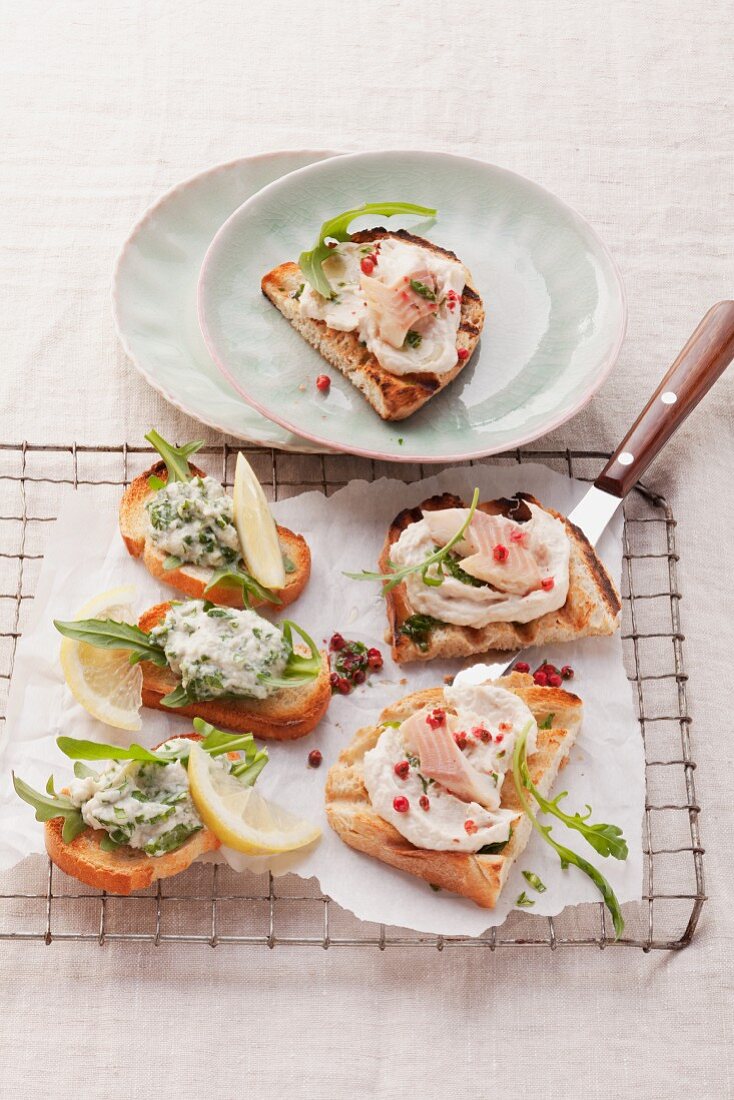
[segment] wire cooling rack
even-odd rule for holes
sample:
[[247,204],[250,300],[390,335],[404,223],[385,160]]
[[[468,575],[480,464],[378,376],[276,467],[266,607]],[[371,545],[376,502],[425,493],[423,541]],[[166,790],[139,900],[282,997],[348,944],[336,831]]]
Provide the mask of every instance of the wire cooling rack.
[[[703,868],[694,777],[679,608],[675,520],[664,498],[641,486],[624,503],[623,648],[645,748],[644,889],[642,903],[624,905],[625,936],[615,943],[611,925],[602,903],[581,904],[551,919],[513,910],[504,924],[478,938],[431,936],[359,921],[320,892],[314,880],[234,873],[224,865],[196,864],[185,873],[134,896],[122,898],[83,888],[39,857],[33,857],[0,879],[0,940],[75,940],[167,942],[233,945],[406,948],[494,950],[507,947],[637,947],[644,951],[681,949],[691,941],[705,900]],[[67,495],[77,490],[102,494],[124,485],[151,462],[151,449],[127,446],[38,446],[0,444],[0,737],[4,729],[7,695],[17,644],[31,605],[49,526]],[[327,495],[356,477],[402,476],[409,482],[427,474],[421,465],[396,467],[348,456],[310,456],[244,448],[266,490],[274,499],[320,487]],[[593,480],[608,455],[592,451],[518,450],[491,460],[502,466],[536,460],[583,480]],[[201,450],[219,460],[222,482],[231,486],[236,448],[226,444]]]

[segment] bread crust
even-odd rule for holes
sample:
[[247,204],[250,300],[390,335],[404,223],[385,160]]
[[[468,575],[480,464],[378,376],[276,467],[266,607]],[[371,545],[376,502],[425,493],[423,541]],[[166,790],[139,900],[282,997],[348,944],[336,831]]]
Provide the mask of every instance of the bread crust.
[[[262,291],[305,339],[333,366],[340,370],[363,394],[381,418],[390,421],[402,420],[411,415],[442,390],[468,365],[478,342],[485,320],[484,306],[476,289],[469,280],[464,288],[461,301],[461,316],[456,346],[468,352],[467,358],[460,360],[452,370],[441,374],[418,372],[406,375],[393,374],[380,365],[375,356],[361,345],[357,332],[340,332],[332,329],[323,321],[302,317],[294,295],[304,279],[297,263],[289,262],[280,265],[265,275],[261,283]],[[353,234],[351,240],[356,243],[368,243],[387,238],[408,241],[454,260],[458,259],[454,253],[403,230],[393,231],[378,228]]]
[[[70,843],[64,842],[62,835],[64,819],[58,816],[46,822],[44,827],[45,843],[48,854],[54,864],[67,874],[93,888],[120,895],[127,895],[146,888],[156,881],[172,876],[187,869],[195,859],[204,853],[218,849],[222,845],[215,834],[205,827],[193,834],[176,850],[157,856],[149,856],[140,850],[124,846],[108,853],[99,846],[106,835],[106,831],[87,828]],[[201,735],[191,733],[174,736],[200,741]]]
[[[266,740],[294,740],[311,732],[324,716],[331,700],[330,670],[328,654],[321,650],[322,668],[317,680],[304,686],[281,690],[262,700],[252,699],[227,699],[198,702],[171,710],[162,703],[163,698],[180,683],[169,668],[161,668],[145,660],[140,663],[143,677],[142,698],[144,706],[171,714],[193,717],[200,717],[214,725],[236,730],[246,730]],[[146,633],[161,622],[171,606],[170,601],[153,606],[142,614],[138,624]]]
[[[167,483],[168,472],[164,462],[160,461],[134,479],[122,495],[119,510],[119,522],[122,538],[130,555],[141,559],[151,575],[161,582],[192,598],[204,598],[219,605],[240,609],[244,608],[242,588],[218,584],[205,593],[205,588],[214,573],[214,569],[205,569],[206,577],[201,577],[202,567],[193,567],[185,563],[177,569],[166,570],[164,564],[168,555],[156,547],[148,536],[146,503],[155,493],[148,481],[152,475]],[[296,566],[294,572],[287,574],[285,587],[276,593],[282,602],[277,607],[284,607],[294,602],[302,592],[309,580],[311,568],[311,554],[305,538],[277,524],[280,546]],[[267,601],[252,599],[252,606],[276,606]],[[189,463],[192,473],[196,476],[206,476],[202,470]]]
[[[593,548],[582,531],[557,511],[545,507],[530,494],[519,492],[513,497],[481,502],[477,509],[491,515],[501,515],[520,520],[529,518],[528,502],[536,505],[564,523],[571,545],[569,589],[566,601],[562,608],[547,613],[528,623],[492,623],[479,629],[451,624],[432,628],[425,650],[400,630],[414,612],[409,603],[405,583],[400,584],[385,595],[392,657],[398,663],[468,656],[493,650],[516,650],[531,646],[571,640],[586,636],[609,635],[618,629],[621,606],[619,593]],[[390,525],[379,560],[380,572],[390,572],[390,550],[407,526],[420,520],[424,512],[468,506],[461,498],[448,492],[428,498],[416,507],[402,510]]]
[[[531,822],[520,806],[511,776],[507,777],[502,788],[501,807],[516,811],[511,838],[501,853],[480,855],[472,853],[425,850],[414,846],[372,809],[363,779],[364,754],[375,745],[388,721],[402,721],[425,706],[445,705],[443,688],[435,688],[411,694],[383,710],[376,725],[360,729],[329,772],[326,788],[326,810],[329,824],[349,846],[438,887],[469,898],[482,908],[494,909],[513,864],[525,848],[532,832]],[[537,687],[529,675],[513,673],[494,683],[522,698],[539,722],[553,714],[552,727],[538,730],[538,749],[527,760],[532,781],[544,797],[549,794],[575,740],[581,723],[582,703],[578,697],[562,689]]]

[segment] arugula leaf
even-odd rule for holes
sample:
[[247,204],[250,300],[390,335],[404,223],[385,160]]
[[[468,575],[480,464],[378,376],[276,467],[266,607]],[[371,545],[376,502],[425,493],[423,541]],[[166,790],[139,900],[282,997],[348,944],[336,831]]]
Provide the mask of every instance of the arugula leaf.
[[159,453],[167,468],[169,482],[187,482],[191,480],[192,475],[187,461],[189,456],[199,451],[204,444],[203,440],[192,442],[177,448],[163,439],[156,430],[152,430],[144,437]]
[[133,744],[128,748],[86,740],[75,739],[67,736],[61,736],[57,738],[57,746],[63,754],[73,760],[132,760],[144,763],[167,763],[171,762],[171,757],[149,750],[139,744]]
[[532,888],[533,887],[539,893],[545,892],[547,888],[537,874],[531,871],[522,871],[523,876]]
[[274,592],[264,587],[244,569],[226,566],[216,571],[203,591],[208,593],[215,585],[220,584],[229,587],[241,587],[244,606],[249,609],[251,605],[251,597],[277,605],[282,603],[281,598]]
[[[403,581],[405,577],[416,572],[420,572],[424,583],[431,586],[440,586],[443,582],[442,567],[452,548],[462,539],[472,520],[479,501],[479,488],[475,488],[472,500],[467,517],[458,530],[443,547],[427,557],[423,561],[405,566],[388,574],[383,574],[365,571],[361,573],[344,573],[349,579],[379,581],[383,583],[383,595],[390,591]],[[438,577],[428,577],[427,570],[433,564],[438,565]]]
[[[58,817],[65,818],[61,837],[68,844],[86,828],[81,812],[67,797],[48,793],[44,795],[36,791],[13,773],[12,778],[14,789],[19,797],[34,808],[36,820],[40,822],[45,822]],[[49,786],[53,791],[53,777],[47,785],[47,793]]]
[[512,774],[519,801],[532,826],[557,853],[563,869],[573,864],[585,873],[596,885],[612,917],[615,933],[615,939],[619,939],[624,929],[624,921],[619,903],[611,886],[601,873],[588,861],[570,849],[559,843],[551,836],[551,826],[544,826],[540,824],[531,807],[528,797],[530,791],[536,798],[536,791],[530,779],[527,763],[526,750],[527,735],[530,728],[529,722],[516,738],[513,754]]
[[189,694],[183,684],[179,683],[175,688],[161,699],[161,705],[172,709],[176,709],[190,704],[196,701]]
[[155,475],[150,475],[148,478],[148,484],[150,488],[156,491],[164,487],[166,483],[160,478]]
[[321,227],[316,245],[312,250],[301,252],[298,263],[304,277],[314,289],[324,297],[329,299],[335,296],[323,270],[323,264],[332,251],[327,244],[326,240],[346,241],[350,239],[349,226],[355,218],[365,215],[374,214],[388,217],[398,214],[415,214],[430,218],[436,215],[437,210],[408,203],[389,202],[387,203],[366,203],[360,207],[349,210],[323,223]]
[[552,800],[545,799],[533,784],[528,775],[526,785],[533,795],[541,810],[554,816],[570,828],[577,830],[598,853],[605,857],[611,856],[619,860],[625,860],[628,855],[628,846],[621,829],[615,825],[606,823],[587,823],[593,809],[587,804],[585,816],[578,813],[570,815],[561,810],[558,805],[559,801],[568,796],[566,791],[561,792]]
[[[281,688],[290,688],[309,683],[318,678],[322,669],[322,657],[313,639],[299,626],[291,620],[283,620],[279,625],[282,631],[284,638],[290,649],[290,655],[283,673],[282,677],[273,677],[266,673],[258,674],[258,681],[271,686]],[[292,633],[295,630],[309,648],[311,654],[307,657],[294,652]]]
[[499,854],[507,846],[512,836],[512,827],[510,827],[509,835],[506,841],[492,843],[484,845],[475,853],[479,855],[488,854]]
[[112,852],[116,851],[123,846],[123,842],[114,840],[109,833],[105,832],[104,836],[100,839],[100,850],[107,852]]
[[73,768],[74,774],[76,778],[86,778],[90,776],[95,776],[96,774],[94,770],[88,767],[82,761],[76,761]]
[[516,900],[515,905],[519,907],[531,907],[535,904],[534,899],[529,898],[523,890]]
[[133,624],[101,619],[89,619],[87,620],[66,621],[54,620],[54,625],[59,632],[66,637],[101,648],[129,650],[131,663],[146,659],[161,667],[166,667],[167,663],[163,649],[150,639],[149,635]]

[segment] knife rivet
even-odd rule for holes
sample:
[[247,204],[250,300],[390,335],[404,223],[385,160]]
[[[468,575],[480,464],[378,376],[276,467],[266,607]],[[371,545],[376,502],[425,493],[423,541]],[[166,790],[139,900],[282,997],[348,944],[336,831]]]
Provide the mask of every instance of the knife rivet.
[[661,400],[664,404],[669,405],[674,404],[677,400],[677,394],[671,391],[665,391],[661,396]]
[[634,460],[634,456],[628,452],[624,451],[619,454],[618,459],[619,463],[624,466],[628,466],[632,464]]

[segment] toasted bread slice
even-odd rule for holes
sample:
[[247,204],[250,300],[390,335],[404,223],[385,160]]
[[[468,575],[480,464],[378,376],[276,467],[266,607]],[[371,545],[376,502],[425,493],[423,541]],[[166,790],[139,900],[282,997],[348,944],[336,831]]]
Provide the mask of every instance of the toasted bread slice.
[[[104,830],[86,829],[69,844],[62,839],[63,818],[57,817],[46,822],[44,828],[46,849],[53,863],[70,876],[91,887],[120,895],[128,895],[135,891],[147,888],[155,881],[172,876],[187,869],[200,854],[220,848],[220,840],[206,827],[193,834],[177,850],[157,856],[149,856],[140,850],[125,846],[109,852],[102,849],[99,845],[107,834]],[[190,740],[202,740],[198,734],[186,734]]]
[[[119,521],[122,538],[130,555],[141,559],[151,574],[158,580],[193,598],[205,598],[214,603],[239,609],[243,609],[242,589],[218,584],[205,593],[205,588],[215,573],[211,568],[186,564],[171,570],[166,570],[164,564],[168,555],[155,546],[148,536],[146,503],[157,492],[149,485],[149,477],[155,476],[165,483],[168,475],[165,463],[159,462],[133,480],[120,501]],[[294,565],[293,571],[286,574],[286,586],[275,594],[282,600],[278,607],[288,606],[301,594],[310,576],[311,556],[305,538],[277,524],[278,536],[282,551]],[[193,475],[205,477],[205,473],[189,463]],[[252,600],[252,606],[262,605],[265,601]]]
[[[435,851],[417,848],[373,810],[363,780],[363,760],[365,753],[374,747],[387,721],[402,721],[426,705],[436,706],[444,703],[443,689],[429,689],[409,695],[381,712],[378,724],[360,729],[329,772],[326,787],[326,811],[330,825],[348,845],[436,886],[469,898],[482,908],[494,908],[514,862],[526,847],[533,826],[519,803],[511,775],[506,777],[502,788],[501,807],[517,811],[510,839],[500,853],[483,855],[463,852]],[[552,728],[538,730],[537,751],[527,758],[532,781],[544,797],[548,795],[576,737],[581,723],[582,703],[578,697],[561,689],[536,687],[530,676],[513,673],[496,683],[522,698],[539,722],[553,713]]]
[[[142,698],[144,706],[171,714],[202,718],[214,725],[236,730],[245,730],[265,739],[280,740],[298,739],[312,731],[327,711],[331,698],[330,670],[328,654],[322,650],[322,669],[317,679],[306,685],[280,690],[264,699],[226,698],[200,702],[172,709],[162,704],[162,699],[178,685],[179,681],[168,668],[162,668],[145,661],[140,662],[143,676]],[[156,605],[142,614],[138,626],[147,633],[162,621],[171,605],[167,602]],[[305,648],[297,647],[300,652],[308,653]]]
[[[621,603],[617,589],[583,532],[558,512],[546,507],[545,511],[564,522],[571,545],[569,590],[565,604],[557,610],[547,613],[528,623],[500,622],[478,628],[450,625],[433,626],[423,649],[400,630],[414,612],[408,601],[405,583],[400,584],[385,595],[390,634],[385,639],[391,643],[393,659],[400,663],[467,656],[493,650],[517,650],[528,646],[575,640],[580,637],[613,634],[619,626]],[[423,511],[468,506],[459,497],[445,493],[430,498],[417,507],[403,510],[391,524],[379,561],[381,573],[389,572],[390,549],[406,527],[422,518]],[[503,498],[478,504],[478,509],[492,515],[501,514],[514,518],[528,518],[528,513],[522,515],[523,501],[544,507],[530,494],[519,493],[512,499]]]
[[[363,394],[381,418],[390,421],[402,420],[415,412],[450,383],[468,364],[478,342],[485,318],[483,303],[474,286],[469,281],[464,288],[461,301],[461,316],[456,347],[469,352],[465,359],[460,359],[452,370],[441,374],[422,372],[404,375],[393,374],[381,366],[375,356],[360,344],[358,333],[333,330],[323,321],[302,317],[296,296],[304,278],[297,264],[289,261],[279,266],[264,276],[261,284],[263,292],[304,338],[333,366],[340,370]],[[392,238],[410,242],[455,260],[455,254],[428,241],[402,230],[393,232],[379,228],[352,234],[351,241],[360,243]]]

